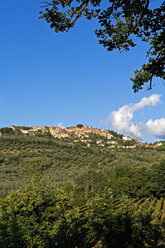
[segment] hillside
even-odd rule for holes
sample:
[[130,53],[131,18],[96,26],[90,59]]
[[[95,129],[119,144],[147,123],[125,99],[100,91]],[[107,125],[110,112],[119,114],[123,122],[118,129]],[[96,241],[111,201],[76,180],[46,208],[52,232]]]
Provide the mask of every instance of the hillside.
[[[157,146],[140,146],[136,140],[123,141],[123,136],[113,133],[111,138],[94,133],[89,133],[90,143],[82,141],[82,136],[62,138],[53,137],[47,133],[42,133],[35,135],[23,135],[18,132],[5,133],[0,136],[0,247],[35,248],[99,248],[159,248],[164,248],[165,240],[165,155],[164,144]],[[106,142],[115,141],[119,143],[111,148]],[[129,144],[129,149],[126,142],[133,142],[137,145],[132,149],[133,144]],[[99,140],[105,146],[100,146]]]
[[36,126],[31,127],[10,125],[10,127],[4,127],[0,129],[0,135],[7,135],[24,136],[39,137],[56,138],[64,140],[68,143],[73,143],[80,142],[84,143],[88,147],[94,144],[101,147],[107,147],[111,149],[117,148],[120,149],[122,148],[133,149],[137,147],[152,148],[159,148],[164,149],[165,143],[164,141],[156,142],[153,144],[142,143],[128,136],[125,136],[116,132],[112,130],[101,129],[90,126],[79,124],[75,126],[68,127],[66,128],[62,128],[54,126],[44,126],[40,127]]
[[131,168],[131,170],[150,170],[154,164],[159,164],[165,157],[165,152],[163,151],[141,148],[131,149],[131,153],[129,149],[110,149],[107,147],[100,147],[94,143],[89,148],[82,142],[69,142],[63,139],[45,138],[41,137],[17,136],[13,135],[7,136],[5,135],[0,137],[0,192],[1,196],[6,195],[10,190],[15,189],[21,186],[30,179],[33,174],[39,174],[44,181],[54,186],[59,185],[65,185],[69,183],[75,183],[76,178],[82,175],[88,174],[88,171],[92,170],[93,172],[101,173],[106,177],[106,181],[109,182],[112,172],[120,166],[125,166]]

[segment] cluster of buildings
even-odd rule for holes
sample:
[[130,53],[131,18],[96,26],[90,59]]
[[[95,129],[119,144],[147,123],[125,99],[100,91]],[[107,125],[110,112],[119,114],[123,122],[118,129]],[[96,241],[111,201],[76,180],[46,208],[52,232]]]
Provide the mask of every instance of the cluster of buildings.
[[[108,139],[114,138],[113,137],[113,135],[109,133],[111,132],[108,130],[96,128],[92,128],[91,126],[77,125],[76,126],[72,126],[68,128],[62,128],[54,126],[44,126],[40,127],[36,126],[27,128],[28,127],[23,127],[19,129],[19,132],[25,135],[29,135],[42,134],[50,133],[53,137],[58,138],[78,138],[85,139],[89,138],[89,134],[92,133],[105,137]],[[10,125],[10,129],[11,128],[14,130],[12,131],[16,131],[16,127],[14,125]]]
[[[157,143],[153,144],[147,144],[139,142],[135,140],[128,136],[122,136],[120,143],[120,145],[118,141],[111,132],[111,131],[104,129],[94,128],[91,126],[84,125],[80,124],[66,128],[62,128],[54,126],[44,126],[40,127],[36,126],[32,127],[21,127],[20,126],[19,131],[22,135],[29,135],[31,136],[39,134],[48,134],[53,136],[53,137],[61,139],[61,138],[66,139],[72,139],[73,142],[78,142],[80,141],[85,143],[89,148],[93,141],[90,134],[95,134],[95,141],[97,145],[101,147],[116,148],[128,148],[133,149],[137,147],[152,148],[156,148],[162,145],[162,142]],[[11,124],[10,128],[14,131],[19,128]],[[128,141],[133,141],[132,144],[128,144]]]
[[[32,136],[38,134],[51,134],[53,137],[61,139],[61,138],[66,139],[72,139],[73,142],[78,142],[80,141],[86,143],[86,144],[89,148],[90,146],[93,141],[91,138],[90,134],[95,134],[97,138],[95,138],[95,141],[98,146],[103,147],[108,146],[106,147],[113,148],[132,148],[132,149],[136,147],[136,145],[132,145],[128,146],[124,145],[120,145],[118,143],[115,139],[113,134],[108,130],[104,129],[94,128],[91,126],[84,125],[80,124],[66,128],[62,128],[54,126],[44,126],[40,127],[36,126],[27,128],[28,127],[23,127],[19,129],[19,132],[24,135],[30,135]],[[125,143],[124,142],[133,140],[131,137],[127,136],[122,136],[123,144]],[[16,127],[12,125],[9,127],[12,128],[14,132],[15,130],[16,132]]]
[[153,144],[144,143],[138,142],[137,146],[139,147],[150,148],[158,148],[158,147],[163,145],[163,143],[161,142],[157,142]]

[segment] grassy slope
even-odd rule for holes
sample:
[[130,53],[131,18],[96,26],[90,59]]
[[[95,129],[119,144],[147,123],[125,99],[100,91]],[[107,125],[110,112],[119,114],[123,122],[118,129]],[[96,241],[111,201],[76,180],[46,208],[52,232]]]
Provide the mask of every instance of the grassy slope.
[[95,146],[88,148],[83,143],[68,143],[65,141],[53,139],[35,137],[13,136],[0,136],[0,196],[4,196],[10,191],[22,186],[35,172],[42,174],[42,178],[48,183],[55,186],[58,185],[63,185],[69,182],[73,183],[75,179],[86,171],[90,169],[97,171],[101,171],[107,175],[110,175],[114,167],[118,165],[137,166],[150,166],[154,163],[158,163],[161,159],[165,158],[165,151],[145,150],[140,149],[128,150],[121,150],[123,149],[114,150],[106,148],[102,148]]

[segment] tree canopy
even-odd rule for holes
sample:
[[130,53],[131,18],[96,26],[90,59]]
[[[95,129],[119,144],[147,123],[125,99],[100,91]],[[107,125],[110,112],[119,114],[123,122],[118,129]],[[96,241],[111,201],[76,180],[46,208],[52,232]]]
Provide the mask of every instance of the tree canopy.
[[151,8],[151,0],[111,0],[107,1],[99,0],[51,0],[48,2],[42,2],[42,10],[40,13],[40,18],[44,18],[56,32],[67,32],[72,28],[81,17],[85,17],[89,20],[96,18],[98,22],[98,29],[94,31],[99,40],[99,43],[103,45],[109,51],[116,49],[120,51],[127,51],[132,47],[136,47],[135,37],[140,39],[140,40],[149,44],[149,49],[147,52],[148,62],[142,65],[140,70],[135,70],[135,75],[130,79],[133,83],[133,88],[134,92],[140,91],[145,83],[148,83],[148,89],[152,89],[152,81],[153,77],[157,77],[165,79],[165,67],[164,63],[165,59],[165,47],[164,43],[165,31],[163,27],[165,26],[165,3],[163,0],[161,5],[155,8]]

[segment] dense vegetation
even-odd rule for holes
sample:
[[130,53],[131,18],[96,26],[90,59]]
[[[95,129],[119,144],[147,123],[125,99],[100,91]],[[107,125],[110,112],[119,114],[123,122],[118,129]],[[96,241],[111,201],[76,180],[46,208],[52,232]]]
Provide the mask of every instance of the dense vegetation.
[[93,247],[128,248],[159,247],[163,247],[165,222],[165,153],[164,149],[148,149],[140,148],[131,150],[125,149],[117,149],[101,148],[94,144],[89,148],[83,142],[75,143],[60,139],[56,139],[47,137],[34,137],[16,136],[11,134],[0,136],[0,143],[0,247],[69,247],[88,248]]

